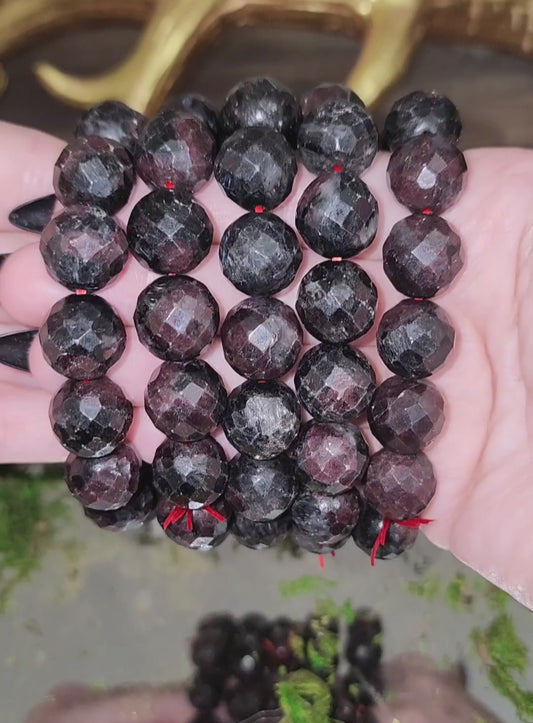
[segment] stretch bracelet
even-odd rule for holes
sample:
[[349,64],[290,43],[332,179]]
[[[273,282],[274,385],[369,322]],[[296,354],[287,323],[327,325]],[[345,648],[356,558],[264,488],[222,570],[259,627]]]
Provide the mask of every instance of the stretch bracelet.
[[[377,328],[377,350],[394,375],[379,385],[369,359],[353,344],[374,326],[378,292],[367,272],[352,260],[373,242],[378,228],[378,203],[361,177],[378,152],[378,132],[360,97],[344,86],[323,83],[298,100],[287,88],[269,78],[253,78],[231,89],[220,114],[200,95],[178,95],[151,121],[119,102],[109,101],[87,111],[76,128],[77,139],[63,150],[54,169],[55,196],[64,207],[43,229],[39,248],[50,276],[73,292],[55,304],[39,332],[43,355],[52,368],[68,379],[51,400],[50,417],[55,436],[70,453],[66,462],[66,483],[90,519],[105,529],[129,529],[156,517],[170,539],[190,549],[212,549],[232,534],[242,544],[257,549],[270,547],[290,535],[299,547],[320,554],[333,551],[351,539],[373,559],[395,557],[413,544],[436,485],[432,467],[423,450],[443,428],[443,396],[425,379],[444,363],[454,344],[454,332],[446,313],[429,298],[450,284],[463,265],[460,238],[438,214],[453,204],[462,186],[466,164],[456,144],[461,127],[455,106],[445,96],[417,91],[396,102],[387,118],[381,142],[392,151],[388,171],[391,190],[412,213],[393,227],[382,250],[385,274],[400,292],[409,297],[385,313]],[[152,461],[142,460],[129,439],[134,405],[107,375],[133,334],[161,362],[145,388],[145,409],[151,421],[165,436]],[[226,194],[244,213],[224,230],[218,248],[221,276],[205,283],[188,274],[216,256],[211,218],[195,194],[213,175]],[[129,255],[159,275],[139,294],[132,327],[127,329],[115,310],[97,292],[120,275]],[[274,211],[291,193],[299,162],[317,176],[300,195],[293,228]],[[244,380],[235,389],[226,389],[218,372],[203,358],[212,344],[221,344],[226,362]],[[125,229],[114,216],[130,198],[136,175],[153,189],[134,205]],[[218,294],[228,281],[245,296],[221,318]],[[367,412],[370,430],[384,448],[372,455],[359,425]],[[298,283],[295,310],[276,297]],[[298,276],[309,255],[305,247],[326,258]],[[223,433],[236,453],[230,460],[220,443]],[[320,342],[304,351],[307,338]],[[284,380],[294,370],[294,388]]]

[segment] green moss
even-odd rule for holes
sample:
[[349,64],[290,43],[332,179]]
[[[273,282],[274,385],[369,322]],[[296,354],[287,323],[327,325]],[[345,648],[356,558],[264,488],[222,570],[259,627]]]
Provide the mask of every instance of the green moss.
[[526,723],[533,723],[533,691],[525,690],[516,678],[516,674],[523,674],[528,666],[528,650],[523,641],[519,638],[513,621],[507,613],[501,613],[483,630],[477,628],[472,631],[471,638],[476,651],[487,670],[489,680],[497,691],[514,705],[518,718]]
[[436,576],[428,576],[420,580],[410,581],[407,584],[407,590],[412,594],[429,601],[434,600],[440,591],[440,579]]
[[444,599],[452,609],[457,611],[461,608],[469,608],[473,602],[473,596],[468,586],[467,580],[464,575],[457,572],[455,576],[447,585],[444,592]]
[[4,612],[11,593],[18,584],[26,580],[35,570],[39,569],[43,556],[50,547],[56,533],[58,520],[64,521],[69,511],[65,501],[64,486],[45,477],[32,478],[11,475],[0,477],[0,613]]
[[336,583],[319,575],[304,575],[293,580],[289,580],[281,581],[279,585],[280,594],[284,597],[293,597],[303,595],[317,595],[323,593],[332,588],[335,587]]
[[289,674],[286,678],[276,684],[276,691],[280,706],[284,714],[283,723],[327,723],[330,719],[330,713],[332,702],[332,696],[328,685],[311,671],[300,670]]

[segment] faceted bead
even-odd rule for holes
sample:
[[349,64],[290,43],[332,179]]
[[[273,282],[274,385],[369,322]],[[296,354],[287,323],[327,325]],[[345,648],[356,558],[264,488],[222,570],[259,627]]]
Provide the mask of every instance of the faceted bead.
[[167,439],[156,450],[153,462],[154,485],[157,491],[174,504],[184,508],[195,509],[212,504],[224,491],[228,477],[228,463],[223,449],[213,438],[207,437],[201,440],[185,443]]
[[229,396],[227,411],[223,422],[224,430],[229,441],[237,450],[255,459],[271,459],[288,450],[298,435],[300,424],[300,409],[295,396],[291,389],[283,383],[272,381],[261,382],[247,381],[233,390]]
[[291,510],[293,522],[296,527],[320,546],[332,547],[349,537],[358,520],[360,505],[358,493],[353,490],[336,496],[306,492],[300,493],[294,502]]
[[127,227],[128,242],[133,253],[141,263],[159,274],[183,274],[195,268],[208,254],[213,240],[213,227],[205,210],[189,196],[184,194],[178,195],[166,189],[158,189],[143,197],[132,210]]
[[386,449],[381,449],[371,457],[363,490],[364,497],[377,511],[385,517],[392,520],[403,520],[416,517],[425,509],[431,500],[436,490],[436,482],[431,462],[422,452],[412,455],[398,454]]
[[303,324],[310,333],[320,341],[333,344],[346,344],[361,336],[371,328],[374,322],[377,299],[377,290],[367,273],[360,266],[348,261],[327,261],[313,267],[302,279],[296,304],[296,310]]
[[270,210],[281,204],[288,196],[292,188],[297,166],[294,152],[287,141],[280,133],[268,128],[249,127],[238,130],[224,141],[215,162],[214,171],[215,177],[229,198],[242,207],[250,211],[259,206],[266,210]]
[[350,88],[341,84],[333,83],[323,83],[316,86],[304,94],[301,99],[301,108],[304,116],[316,111],[320,106],[332,101],[343,100],[359,106],[364,109],[365,105],[361,98]]
[[372,118],[359,103],[347,100],[339,99],[322,104],[315,110],[308,113],[301,123],[298,138],[298,145],[303,163],[310,172],[318,174],[332,170],[337,165],[358,175],[372,163],[378,148],[378,134]]
[[377,202],[365,183],[359,178],[345,172],[330,172],[317,177],[304,191],[298,203],[296,214],[296,226],[306,244],[318,254],[331,258],[337,257],[346,258],[358,254],[371,244],[376,235],[378,223],[378,207]]
[[297,485],[294,473],[294,465],[286,455],[280,455],[274,459],[258,461],[245,455],[238,455],[230,461],[229,478],[225,496],[228,503],[236,513],[252,521],[273,520],[279,517],[290,507],[297,491]]
[[[377,538],[382,529],[385,518],[371,506],[367,504],[363,508],[353,534],[353,539],[358,547],[370,556]],[[378,547],[375,558],[385,560],[395,558],[412,547],[418,536],[418,529],[404,526],[393,522],[389,527],[385,540],[385,544]]]
[[[190,549],[205,551],[212,549],[220,545],[229,534],[231,522],[231,512],[222,497],[211,505],[217,516],[212,515],[210,511],[204,508],[190,510],[190,523],[185,514],[179,521],[169,525],[165,531],[166,535],[174,542]],[[163,498],[157,507],[157,519],[162,526],[174,507],[173,503]],[[220,515],[224,519],[217,519]]]
[[427,446],[441,431],[444,421],[444,401],[440,393],[434,385],[426,381],[405,379],[395,376],[387,379],[378,387],[368,411],[368,419],[371,431],[384,447],[401,454],[414,454]]
[[283,515],[274,520],[264,521],[252,521],[241,515],[235,515],[234,517],[231,531],[236,540],[242,545],[255,550],[266,549],[280,543],[286,536],[290,528],[290,515]]
[[50,419],[53,431],[63,446],[69,451],[81,457],[101,457],[112,453],[125,438],[133,420],[133,408],[131,403],[124,395],[119,386],[106,377],[89,381],[67,380],[52,399],[50,407]]
[[337,422],[354,421],[368,406],[376,387],[376,377],[373,369],[365,355],[359,350],[346,346],[332,346],[320,344],[311,348],[302,356],[295,375],[295,387],[300,401],[310,414],[316,419],[323,422]]
[[126,340],[126,331],[124,325],[108,303],[98,296],[92,295],[70,295],[59,300],[52,308],[39,333],[43,356],[53,369],[63,376],[73,379],[82,380],[94,379],[104,376],[111,366],[119,360],[125,348]]
[[99,290],[112,280],[123,269],[128,257],[128,244],[125,233],[115,219],[96,207],[89,208],[78,206],[65,210],[56,216],[45,226],[40,239],[40,251],[49,274],[62,285],[72,290],[83,289],[89,291]]
[[270,128],[284,135],[290,143],[295,143],[298,129],[301,119],[301,113],[298,101],[292,92],[282,84],[268,77],[256,77],[242,81],[232,88],[227,96],[220,115],[221,124],[225,135],[230,135],[239,129],[246,127],[257,127]]
[[76,126],[75,133],[76,138],[87,138],[91,136],[98,136],[115,142],[121,145],[135,158],[139,150],[139,141],[140,135],[147,121],[145,116],[119,101],[105,101],[96,105],[84,113]]
[[391,155],[387,170],[391,189],[398,201],[413,211],[428,211],[432,213],[441,213],[453,204],[462,190],[466,163],[463,155],[453,142],[440,137],[425,134],[410,140]]
[[252,379],[261,380],[278,378],[288,372],[295,364],[301,350],[303,333],[295,313],[289,306],[274,298],[268,297],[252,297],[244,300],[229,311],[221,329],[221,339],[226,360],[240,375]]
[[320,494],[336,495],[345,492],[360,483],[368,465],[369,453],[368,446],[358,427],[351,424],[325,423],[312,421],[307,424],[300,433],[294,452],[298,479],[306,490],[313,490]]
[[169,437],[185,442],[198,440],[213,432],[221,422],[227,403],[227,394],[220,377],[214,369],[203,360],[195,360],[184,363],[176,362],[165,362],[155,370],[148,383],[145,395],[145,409],[155,426]]
[[211,177],[216,149],[215,139],[206,124],[195,115],[167,110],[154,118],[146,127],[141,138],[141,151],[138,157],[136,167],[138,174],[147,184],[156,188],[169,188],[192,193],[198,191]]
[[415,91],[395,101],[385,121],[383,135],[384,146],[393,152],[410,140],[425,133],[432,135],[439,135],[449,140],[457,141],[462,130],[462,126],[456,106],[446,97],[435,92]]
[[115,510],[126,505],[138,489],[140,481],[141,461],[134,448],[126,444],[121,444],[108,456],[96,458],[82,458],[70,453],[65,464],[65,472],[67,485],[71,493],[84,507],[99,510]]
[[379,355],[387,367],[394,373],[407,378],[422,378],[430,375],[445,362],[454,345],[455,333],[448,316],[442,308],[428,300],[405,299],[384,313],[377,331],[377,347]]
[[65,206],[80,204],[90,204],[98,207],[110,214],[114,214],[125,205],[129,198],[135,179],[131,156],[123,147],[107,139],[92,136],[87,139],[79,139],[66,146],[56,162],[54,170],[54,190],[59,201]]
[[293,525],[291,529],[291,537],[293,542],[297,547],[309,552],[317,554],[326,554],[338,550],[346,543],[349,538],[349,535],[343,537],[338,541],[332,544],[321,543],[314,537],[310,534],[304,532],[299,528]]
[[288,286],[293,281],[302,260],[302,256],[297,237],[292,228],[276,215],[267,212],[261,213],[250,212],[242,216],[227,227],[220,242],[219,253],[223,274],[242,292],[249,295],[268,295],[277,293]]
[[170,97],[165,103],[162,109],[163,112],[168,110],[176,113],[180,112],[197,117],[200,120],[207,126],[215,139],[219,138],[219,115],[217,110],[213,104],[206,98],[200,94],[190,93],[184,93]]
[[195,357],[213,340],[219,326],[219,312],[217,303],[205,285],[195,279],[185,276],[170,276],[157,279],[147,286],[139,296],[134,316],[134,321],[140,341],[156,356],[164,360],[173,361],[186,361]]
[[100,528],[112,531],[130,531],[138,529],[154,517],[158,500],[151,483],[151,466],[143,463],[141,468],[139,488],[126,505],[115,510],[97,510],[85,507],[84,515]]
[[460,239],[443,218],[435,215],[414,214],[400,220],[394,225],[383,247],[383,264],[385,273],[396,289],[406,296],[418,298],[428,298],[434,296],[442,289],[449,285],[463,266],[463,258]]

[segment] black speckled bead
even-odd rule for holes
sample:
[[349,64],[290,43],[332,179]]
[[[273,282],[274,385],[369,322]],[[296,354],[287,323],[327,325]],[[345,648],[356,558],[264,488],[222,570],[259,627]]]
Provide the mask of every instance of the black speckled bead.
[[219,326],[219,312],[217,303],[205,285],[195,279],[185,276],[168,277],[158,278],[146,287],[139,296],[134,316],[134,321],[140,341],[156,356],[167,361],[186,361],[195,357],[213,340]]
[[[217,547],[224,541],[230,532],[231,522],[231,511],[222,497],[209,506],[215,511],[216,516],[204,507],[190,511],[190,519],[186,514],[179,521],[169,525],[165,531],[166,536],[177,544],[190,549],[202,551],[208,551]],[[157,518],[162,527],[174,507],[173,503],[164,499],[159,502],[157,509]]]
[[224,491],[228,477],[228,466],[225,454],[221,446],[211,436],[197,441],[185,443],[167,439],[156,450],[153,462],[153,483],[158,492],[173,503],[183,508],[196,509],[213,503]]
[[361,267],[349,261],[327,261],[313,267],[302,279],[296,304],[296,310],[303,324],[310,333],[320,341],[333,344],[346,344],[365,334],[373,326],[377,301],[377,290],[369,276]]
[[394,151],[411,139],[426,133],[432,135],[438,135],[456,142],[462,130],[462,126],[456,106],[447,97],[434,92],[415,91],[395,101],[385,120],[383,135],[384,146],[389,150]]
[[450,284],[463,266],[463,257],[460,239],[443,218],[435,215],[413,214],[397,222],[393,227],[383,246],[383,264],[385,273],[396,289],[406,296],[418,298],[428,298],[434,296],[441,290]]
[[110,100],[97,104],[84,113],[76,126],[75,133],[76,138],[87,138],[91,136],[97,136],[111,140],[121,145],[135,158],[139,150],[139,138],[147,120],[145,116],[119,101]]
[[148,383],[145,394],[145,408],[154,425],[169,437],[185,442],[198,440],[213,432],[221,422],[227,403],[227,393],[217,372],[203,360],[196,359],[185,363],[175,362],[165,362],[154,371]]
[[158,500],[151,483],[151,466],[143,463],[141,469],[139,487],[127,504],[114,510],[97,510],[89,508],[84,508],[85,516],[100,528],[110,531],[130,531],[139,529],[147,522],[154,518]]
[[72,294],[59,300],[51,309],[39,333],[43,356],[53,369],[60,374],[71,379],[86,380],[101,377],[120,359],[125,348],[126,340],[126,331],[123,323],[109,304],[97,295],[76,295]]
[[444,401],[440,393],[434,385],[427,381],[406,379],[396,376],[392,376],[384,381],[377,389],[368,410],[368,420],[371,431],[382,445],[398,453],[413,454],[426,447],[440,432],[444,423]]
[[428,300],[405,299],[387,311],[383,316],[377,329],[377,347],[379,355],[389,369],[400,376],[408,378],[422,378],[430,375],[445,362],[454,345],[455,333],[447,314],[442,308]]
[[462,190],[466,165],[465,158],[454,142],[441,137],[424,134],[409,141],[393,152],[390,158],[387,171],[391,189],[398,201],[413,211],[420,212],[442,213],[454,203]]
[[219,115],[215,106],[206,98],[200,94],[190,93],[182,93],[170,97],[165,103],[162,109],[162,113],[167,110],[177,113],[181,112],[185,114],[193,115],[206,124],[215,139],[219,137],[220,130],[219,121]]
[[298,135],[298,145],[303,163],[310,171],[317,174],[333,170],[337,165],[358,175],[371,164],[378,150],[378,134],[372,118],[360,104],[345,100],[335,100],[321,105],[315,110],[307,114],[302,121]]
[[165,189],[158,189],[144,196],[133,208],[128,222],[127,233],[130,249],[141,263],[159,274],[184,274],[196,267],[208,255],[213,238],[213,227],[205,210],[188,195],[175,193]]
[[259,461],[245,455],[238,455],[231,460],[229,467],[229,478],[225,496],[228,503],[233,510],[240,515],[252,521],[269,521],[278,518],[290,507],[297,491],[297,485],[294,473],[294,466],[291,460],[285,455],[279,455],[275,459]]
[[296,214],[296,226],[306,244],[317,253],[328,258],[338,257],[347,258],[358,254],[370,245],[375,237],[378,225],[378,203],[367,186],[361,179],[346,172],[330,172],[315,179],[304,191],[298,203]]
[[58,158],[54,170],[54,189],[58,200],[65,206],[80,204],[89,204],[97,206],[112,215],[126,204],[131,193],[135,179],[131,156],[125,148],[112,141],[94,136],[87,139],[79,139],[67,145]]
[[317,552],[323,552],[325,548],[333,548],[350,536],[358,520],[360,507],[359,497],[356,491],[351,491],[335,496],[305,492],[301,493],[296,497],[291,510],[293,522],[297,529],[310,539],[317,547]]
[[243,376],[252,379],[262,380],[280,378],[295,365],[302,346],[302,330],[295,313],[289,306],[272,297],[251,297],[244,300],[228,312],[221,330],[221,339],[225,357],[230,366]]
[[[377,538],[383,526],[385,518],[370,505],[366,504],[362,510],[353,534],[354,543],[370,557]],[[389,527],[384,544],[377,549],[376,558],[385,560],[394,559],[412,547],[418,536],[418,529],[404,526],[393,522]]]
[[360,483],[368,465],[369,453],[367,444],[358,427],[352,424],[326,423],[313,421],[306,424],[300,433],[293,453],[298,477],[304,489],[314,490],[320,494],[336,495],[347,491]]
[[266,212],[262,213],[251,212],[242,216],[227,227],[220,242],[219,253],[223,274],[242,292],[249,295],[268,295],[277,293],[288,286],[293,281],[302,260],[302,254],[295,231],[280,218],[274,214]]
[[133,420],[133,406],[123,393],[119,386],[106,377],[89,381],[81,381],[69,380],[62,385],[51,401],[49,413],[53,431],[62,445],[69,451],[81,457],[100,457],[110,454],[124,440]]
[[214,157],[216,152],[216,142],[207,125],[195,115],[167,110],[154,118],[146,127],[141,138],[141,150],[137,159],[136,168],[139,175],[147,184],[156,188],[171,188],[177,191],[196,192],[208,181],[212,174]]
[[292,92],[282,84],[268,77],[257,77],[244,80],[233,87],[230,91],[221,110],[220,118],[223,131],[226,135],[230,135],[238,129],[246,127],[268,127],[283,134],[291,143],[295,143],[298,129],[301,119],[301,113],[298,101]]
[[224,141],[215,162],[214,171],[216,179],[231,200],[250,211],[259,206],[266,210],[270,210],[281,204],[290,193],[297,169],[296,158],[294,152],[285,138],[280,133],[268,128],[247,127],[238,130]]
[[376,376],[370,363],[362,351],[346,346],[335,346],[319,344],[311,348],[302,356],[295,375],[295,386],[300,402],[315,419],[325,422],[337,422],[354,421],[368,406],[376,387]]
[[247,381],[233,390],[229,396],[227,409],[223,424],[226,435],[231,444],[239,451],[255,459],[271,459],[288,450],[297,437],[300,427],[300,409],[294,392],[283,383],[272,381],[261,382]]
[[40,251],[48,272],[57,282],[73,291],[79,289],[94,291],[101,289],[115,277],[123,268],[128,258],[128,244],[125,233],[115,219],[96,207],[75,206],[64,210],[50,221],[42,231],[40,242]]
[[335,83],[323,83],[316,86],[302,95],[301,100],[301,108],[304,116],[315,111],[320,106],[331,101],[340,100],[348,101],[365,109],[365,105],[361,98],[350,88],[341,84]]

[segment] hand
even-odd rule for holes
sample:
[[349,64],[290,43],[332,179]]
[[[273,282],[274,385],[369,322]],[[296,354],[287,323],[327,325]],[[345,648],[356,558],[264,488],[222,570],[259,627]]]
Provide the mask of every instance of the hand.
[[[530,519],[533,508],[533,402],[533,336],[529,330],[533,298],[533,152],[520,149],[475,150],[466,154],[469,168],[465,191],[445,216],[462,237],[466,258],[465,268],[451,288],[435,300],[449,313],[456,330],[456,348],[446,364],[432,377],[447,402],[445,429],[428,451],[438,480],[437,494],[424,515],[435,521],[424,530],[430,539],[533,608],[533,568],[531,564]],[[19,204],[52,192],[52,167],[63,145],[61,141],[31,130],[0,123],[0,252],[13,252],[0,272],[0,322],[9,330],[40,326],[53,303],[68,293],[46,273],[34,235],[14,230],[7,221],[8,212]],[[1,368],[0,462],[59,462],[67,455],[52,433],[48,419],[49,400],[64,380],[45,363],[37,340],[30,351],[31,375]],[[163,437],[150,422],[143,408],[143,391],[150,374],[160,362],[141,346],[132,329],[126,352],[109,373],[137,407],[129,439],[148,462]],[[401,299],[381,270],[381,246],[392,224],[408,213],[396,202],[386,184],[386,154],[382,154],[363,176],[380,204],[380,226],[376,242],[356,259],[370,273],[380,292],[378,315]],[[101,292],[130,327],[138,293],[156,276],[131,259],[119,277]],[[243,297],[219,272],[216,248],[191,275],[203,280],[214,293],[223,314]],[[197,196],[214,221],[216,241],[224,228],[242,213],[211,180]],[[301,168],[291,196],[276,212],[293,225],[296,201],[312,176]],[[242,381],[225,363],[218,344],[203,356],[218,369],[230,389]],[[357,344],[374,363],[379,381],[390,375],[376,354],[373,329]],[[118,216],[125,222],[133,204],[148,190],[139,182],[129,204]],[[308,249],[299,276],[321,259]],[[278,297],[294,305],[296,284]],[[372,448],[377,446],[367,433]]]

